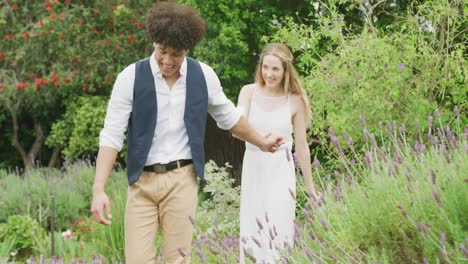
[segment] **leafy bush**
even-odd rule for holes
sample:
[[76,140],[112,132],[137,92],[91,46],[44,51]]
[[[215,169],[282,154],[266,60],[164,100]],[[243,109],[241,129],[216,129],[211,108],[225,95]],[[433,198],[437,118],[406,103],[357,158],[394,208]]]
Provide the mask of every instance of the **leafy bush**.
[[[50,225],[51,203],[52,194],[55,198],[55,231],[68,229],[73,225],[73,221],[82,217],[82,215],[89,215],[89,211],[92,193],[91,188],[94,178],[94,167],[85,162],[77,162],[66,166],[66,170],[62,171],[54,169],[38,169],[29,171],[21,177],[15,174],[9,174],[0,180],[0,189],[4,190],[0,194],[0,222],[5,222],[9,215],[20,214],[27,214],[38,221],[42,227],[49,229]],[[121,189],[125,189],[127,185],[125,173],[122,171],[117,171],[111,174],[107,187],[108,193],[113,193]],[[27,193],[28,199],[23,199]]]
[[64,156],[69,160],[74,160],[88,156],[94,156],[97,151],[99,140],[99,133],[103,126],[106,112],[107,98],[99,96],[81,96],[70,99],[66,104],[66,110],[62,118],[53,124],[51,132],[45,143],[50,147],[54,147],[58,146],[63,149]]
[[[425,136],[414,143],[402,135],[394,133],[402,129],[397,127],[386,137],[382,144],[372,143],[364,151],[356,151],[353,162],[344,155],[338,141],[334,148],[344,169],[334,175],[335,181],[324,180],[326,204],[318,208],[303,208],[302,221],[296,240],[298,246],[290,261],[300,263],[314,259],[344,263],[378,262],[383,263],[417,263],[427,261],[445,263],[466,261],[465,239],[468,235],[468,222],[464,215],[468,214],[468,190],[465,185],[464,171],[468,171],[468,153],[466,149],[468,137],[468,129],[453,131],[440,125],[424,132]],[[316,177],[327,179],[324,171],[316,169],[314,173]]]
[[0,224],[0,243],[6,243],[7,247],[10,242],[9,247],[19,254],[17,256],[25,256],[29,255],[33,253],[35,248],[45,237],[45,230],[40,226],[38,222],[27,215],[13,215],[8,218],[6,223]]
[[[449,120],[454,106],[458,104],[460,113],[466,113],[466,95],[467,80],[465,74],[468,70],[465,57],[466,47],[457,36],[463,32],[463,17],[459,10],[458,3],[443,3],[439,1],[429,1],[413,10],[408,10],[408,14],[387,28],[378,30],[372,28],[372,21],[359,33],[354,32],[353,24],[347,24],[340,13],[339,2],[349,3],[351,1],[331,1],[328,5],[321,4],[322,15],[309,17],[318,23],[311,25],[295,23],[290,17],[285,24],[269,41],[285,42],[294,51],[297,65],[303,76],[304,85],[311,98],[312,121],[311,136],[318,141],[319,148],[315,149],[315,153],[322,151],[329,155],[328,129],[332,127],[338,131],[345,131],[354,139],[361,139],[354,144],[361,145],[365,142],[361,136],[360,117],[364,117],[371,132],[379,131],[379,123],[387,121],[391,123],[406,124],[407,137],[413,136],[418,129],[426,129],[429,125],[426,117],[437,108],[444,123]],[[426,28],[421,26],[422,22],[435,27],[435,32],[428,32]],[[449,32],[440,26],[444,24],[445,19],[450,19]],[[451,45],[438,38],[443,32]],[[462,115],[462,126],[468,123],[467,115]],[[381,137],[380,133],[375,133],[377,140]],[[390,29],[393,34],[387,34]]]
[[217,232],[224,235],[227,234],[237,233],[239,228],[240,191],[240,186],[234,186],[235,179],[229,178],[228,170],[230,166],[226,163],[224,167],[219,167],[215,162],[210,160],[205,164],[205,177],[206,183],[202,191],[208,193],[209,197],[205,200],[201,202],[197,214],[197,224],[203,231],[208,230],[208,233]]

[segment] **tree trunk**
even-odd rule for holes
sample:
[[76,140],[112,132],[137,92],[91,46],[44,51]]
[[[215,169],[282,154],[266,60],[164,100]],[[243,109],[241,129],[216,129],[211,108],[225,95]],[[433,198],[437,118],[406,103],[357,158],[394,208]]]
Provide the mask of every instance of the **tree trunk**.
[[24,166],[26,170],[32,169],[34,166],[34,162],[40,150],[41,150],[44,139],[44,134],[41,126],[39,122],[35,120],[34,121],[35,140],[28,153],[21,144],[19,138],[19,129],[18,118],[15,111],[10,111],[12,120],[13,128],[12,144],[19,153],[23,161]]
[[57,163],[58,162],[60,158],[60,154],[63,148],[63,146],[61,145],[56,145],[54,149],[49,162],[48,165],[48,167],[56,167]]
[[32,167],[26,167],[27,169],[31,169],[34,164],[35,160],[43,145],[44,141],[44,133],[41,124],[36,120],[34,120],[35,140],[28,153],[29,165]]
[[17,116],[15,112],[14,111],[10,111],[11,115],[13,128],[12,143],[15,148],[19,153],[23,161],[23,163],[26,167],[28,157],[27,156],[26,152],[19,142],[19,126]]

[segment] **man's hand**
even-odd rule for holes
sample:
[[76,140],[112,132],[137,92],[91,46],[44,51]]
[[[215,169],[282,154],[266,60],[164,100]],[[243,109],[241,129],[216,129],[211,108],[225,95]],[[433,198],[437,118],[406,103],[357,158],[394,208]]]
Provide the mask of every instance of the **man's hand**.
[[266,135],[265,134],[265,139],[263,144],[261,148],[260,149],[265,152],[269,152],[273,153],[276,152],[281,145],[284,144],[284,140],[282,136],[278,134],[274,133],[270,133]]
[[[112,222],[108,219],[112,219],[110,204],[108,196],[102,191],[96,191],[98,192],[93,192],[93,197],[91,207],[91,211],[94,217],[95,221],[105,225],[110,225]],[[105,218],[103,214],[105,209],[106,215],[107,213],[107,218]]]

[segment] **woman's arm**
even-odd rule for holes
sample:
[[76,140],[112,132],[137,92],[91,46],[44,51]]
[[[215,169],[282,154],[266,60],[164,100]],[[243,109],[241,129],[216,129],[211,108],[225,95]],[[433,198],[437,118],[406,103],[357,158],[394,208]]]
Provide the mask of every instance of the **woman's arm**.
[[[254,90],[254,84],[250,84],[243,86],[239,94],[237,107],[239,111],[243,116],[246,120],[247,119],[249,114],[251,98]],[[232,135],[237,138],[242,139],[237,136],[233,133]]]
[[307,189],[312,198],[317,202],[321,199],[321,193],[316,190],[313,180],[311,170],[311,163],[310,152],[309,147],[307,142],[306,131],[309,120],[306,120],[306,110],[300,96],[293,96],[291,99],[291,104],[293,111],[293,120],[292,118],[294,133],[295,149],[296,151],[298,162],[306,183]]

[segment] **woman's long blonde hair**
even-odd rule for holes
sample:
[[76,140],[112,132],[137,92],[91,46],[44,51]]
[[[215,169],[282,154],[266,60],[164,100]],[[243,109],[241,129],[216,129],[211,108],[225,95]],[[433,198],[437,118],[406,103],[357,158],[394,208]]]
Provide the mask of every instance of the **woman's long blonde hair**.
[[272,43],[266,45],[263,49],[260,58],[259,62],[257,65],[255,76],[255,82],[262,86],[265,86],[265,81],[262,75],[262,68],[263,60],[266,55],[272,55],[280,59],[284,69],[284,76],[282,84],[283,85],[284,93],[287,94],[290,92],[293,94],[299,94],[303,102],[305,108],[306,118],[306,123],[309,124],[310,123],[311,113],[309,105],[309,101],[306,92],[303,87],[299,78],[299,76],[293,64],[293,57],[292,53],[288,47],[283,44],[279,43]]

